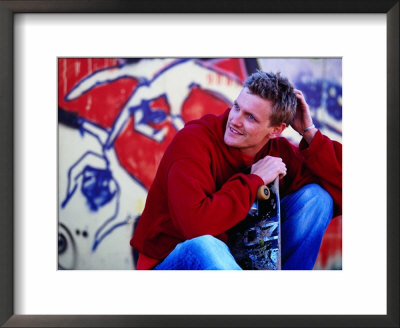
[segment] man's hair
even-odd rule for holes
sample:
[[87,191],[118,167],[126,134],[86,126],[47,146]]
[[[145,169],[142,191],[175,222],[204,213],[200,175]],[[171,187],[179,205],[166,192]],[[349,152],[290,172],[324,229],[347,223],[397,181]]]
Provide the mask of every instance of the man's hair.
[[297,100],[293,86],[286,77],[281,76],[279,72],[275,74],[273,73],[268,73],[258,70],[248,77],[243,86],[248,88],[252,94],[258,95],[263,98],[274,102],[270,119],[271,119],[271,126],[277,126],[284,122],[288,126],[292,121],[296,112]]

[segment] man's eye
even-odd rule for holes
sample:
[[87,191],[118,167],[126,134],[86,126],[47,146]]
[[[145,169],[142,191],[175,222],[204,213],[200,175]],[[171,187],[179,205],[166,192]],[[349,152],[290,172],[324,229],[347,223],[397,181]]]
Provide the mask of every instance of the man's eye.
[[239,108],[238,104],[235,103],[233,106],[235,110],[239,110]]
[[249,119],[255,121],[255,117],[253,115],[249,114],[248,117]]

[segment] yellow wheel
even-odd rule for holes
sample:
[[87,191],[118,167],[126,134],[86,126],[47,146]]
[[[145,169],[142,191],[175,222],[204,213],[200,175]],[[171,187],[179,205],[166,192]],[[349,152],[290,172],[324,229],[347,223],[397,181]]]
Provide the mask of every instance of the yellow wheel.
[[257,199],[264,200],[266,200],[270,198],[270,192],[269,188],[265,185],[261,186],[260,186],[257,193]]

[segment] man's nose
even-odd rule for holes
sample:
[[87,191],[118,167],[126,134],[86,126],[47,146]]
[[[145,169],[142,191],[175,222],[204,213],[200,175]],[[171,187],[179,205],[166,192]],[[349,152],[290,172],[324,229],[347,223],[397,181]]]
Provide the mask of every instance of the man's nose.
[[231,123],[237,126],[239,126],[243,123],[242,122],[241,114],[237,112],[233,113],[231,120]]

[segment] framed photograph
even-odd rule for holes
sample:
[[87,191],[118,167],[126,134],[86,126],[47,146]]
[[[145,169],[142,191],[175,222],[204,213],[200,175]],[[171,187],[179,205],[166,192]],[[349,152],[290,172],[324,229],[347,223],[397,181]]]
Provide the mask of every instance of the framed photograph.
[[[0,129],[3,154],[0,159],[2,217],[0,221],[0,324],[4,326],[134,326],[264,326],[268,327],[297,326],[399,326],[398,264],[399,128],[398,64],[399,26],[399,1],[311,1],[244,1],[187,3],[183,1],[33,1],[0,1],[0,59],[3,67],[0,79],[0,99],[3,116]],[[260,272],[163,272],[131,270],[130,255],[117,250],[113,254],[101,253],[91,262],[79,259],[63,251],[70,235],[83,241],[74,247],[89,247],[93,251],[102,243],[114,243],[131,234],[131,227],[119,235],[110,233],[122,224],[88,216],[83,226],[74,225],[68,205],[73,202],[69,179],[60,179],[60,168],[74,182],[73,170],[91,156],[98,165],[102,166],[89,140],[90,151],[82,149],[87,156],[79,157],[77,145],[85,133],[102,142],[105,129],[115,117],[96,117],[90,106],[96,106],[97,114],[109,105],[118,108],[130,95],[132,87],[127,80],[142,58],[153,59],[157,70],[158,58],[184,58],[182,62],[216,68],[218,64],[227,74],[203,75],[209,83],[220,83],[227,76],[226,83],[233,91],[235,78],[240,79],[241,67],[255,65],[263,69],[282,69],[290,73],[290,63],[320,74],[333,74],[338,84],[324,84],[328,96],[340,104],[340,124],[315,111],[322,132],[343,143],[343,258],[329,265],[339,270]],[[119,198],[114,205],[123,212],[128,223],[135,219],[134,208],[140,209],[151,178],[137,173],[139,183],[132,188],[138,199],[125,205]],[[93,206],[114,203],[110,193],[92,196],[90,189],[81,189]],[[110,104],[104,96],[103,81],[110,82],[110,75],[120,84],[108,89],[120,103]],[[181,95],[187,102],[204,95],[192,86],[190,96]],[[160,136],[140,126],[134,126],[141,133],[156,140]],[[160,124],[163,102],[157,98],[158,114],[152,123]],[[124,170],[136,172],[131,158],[127,155]],[[76,111],[88,121],[78,126],[72,114]],[[190,118],[193,112],[188,104],[186,111],[172,116]],[[77,152],[75,157],[60,156],[60,146],[68,153]],[[123,186],[102,175],[102,179],[113,182],[114,189]],[[100,174],[98,170],[92,169],[89,175]],[[143,185],[143,195],[138,191]]]

